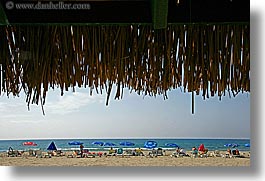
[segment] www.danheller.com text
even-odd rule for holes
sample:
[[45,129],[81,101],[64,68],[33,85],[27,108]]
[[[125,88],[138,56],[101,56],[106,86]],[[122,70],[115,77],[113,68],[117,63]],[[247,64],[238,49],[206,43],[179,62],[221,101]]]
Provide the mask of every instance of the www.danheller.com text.
[[21,10],[19,9],[24,10],[26,9],[31,10],[29,9],[36,10],[72,10],[76,9],[77,10],[84,9],[88,10],[91,9],[91,5],[88,3],[73,3],[61,1],[40,1],[29,3],[16,2],[12,1],[7,1],[5,4],[6,9],[10,10],[14,9]]

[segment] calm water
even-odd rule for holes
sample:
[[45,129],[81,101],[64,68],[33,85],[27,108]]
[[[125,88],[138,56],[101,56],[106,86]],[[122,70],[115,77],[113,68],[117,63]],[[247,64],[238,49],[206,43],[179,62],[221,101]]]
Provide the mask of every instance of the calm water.
[[[168,143],[174,143],[183,148],[190,151],[193,146],[197,147],[202,143],[210,150],[226,150],[225,144],[236,144],[240,145],[237,148],[242,151],[250,151],[250,147],[245,147],[245,144],[250,144],[250,139],[56,139],[52,140],[0,140],[0,152],[7,151],[9,147],[12,147],[13,149],[20,150],[37,149],[46,150],[50,143],[53,141],[57,147],[57,149],[66,150],[75,149],[80,147],[73,145],[68,145],[68,142],[75,141],[79,141],[84,143],[84,147],[93,150],[104,150],[109,149],[109,147],[99,146],[91,143],[95,141],[106,142],[115,144],[114,149],[115,147],[132,148],[144,148],[144,143],[149,140],[156,141],[159,147],[166,149],[175,149],[172,147],[164,146]],[[131,142],[135,144],[134,146],[119,146],[120,142],[124,142],[125,141]],[[23,143],[27,141],[32,141],[38,145],[36,146],[24,146]]]

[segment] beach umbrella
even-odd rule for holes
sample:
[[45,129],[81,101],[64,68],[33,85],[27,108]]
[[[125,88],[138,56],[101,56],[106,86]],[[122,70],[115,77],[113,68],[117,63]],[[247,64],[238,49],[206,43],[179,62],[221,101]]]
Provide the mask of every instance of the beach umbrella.
[[231,147],[233,145],[230,143],[223,145],[226,147]]
[[120,145],[123,146],[134,146],[135,144],[131,142],[123,141],[125,142],[120,142]]
[[177,144],[173,143],[166,143],[165,146],[172,147],[179,147]]
[[54,142],[51,142],[47,149],[48,150],[52,150],[50,151],[54,150],[57,150],[57,148]]
[[239,146],[239,145],[235,143],[231,144],[233,143],[229,143],[224,145],[226,147],[234,147],[232,148],[237,147]]
[[238,144],[234,143],[230,146],[234,148],[240,146]]
[[98,141],[94,141],[96,142],[92,142],[92,144],[100,146],[103,146],[104,144],[104,142]]
[[198,151],[204,151],[205,149],[204,144],[201,144],[198,149]]
[[250,144],[246,143],[248,144],[243,145],[246,147],[250,147]]
[[147,148],[151,149],[157,147],[157,142],[153,141],[146,141],[144,145],[145,148]]
[[106,142],[106,144],[105,142],[103,146],[110,147],[115,146],[115,144],[114,143]]
[[24,142],[23,145],[26,146],[37,146],[37,144],[33,142]]
[[76,141],[72,141],[67,144],[69,145],[80,145],[84,143],[77,141]]

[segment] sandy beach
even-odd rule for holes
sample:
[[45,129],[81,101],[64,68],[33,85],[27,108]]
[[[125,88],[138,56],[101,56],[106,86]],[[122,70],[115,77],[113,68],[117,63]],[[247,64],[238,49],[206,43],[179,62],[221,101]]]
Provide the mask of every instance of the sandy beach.
[[231,158],[215,157],[211,156],[211,151],[208,157],[204,158],[196,157],[198,158],[188,157],[171,157],[172,152],[167,152],[162,156],[153,157],[143,156],[106,156],[90,158],[70,158],[66,156],[55,157],[47,158],[39,158],[26,156],[14,157],[7,157],[5,153],[1,153],[0,160],[0,165],[3,166],[172,166],[176,167],[197,166],[250,166],[250,152],[241,152],[241,155],[243,155],[243,158]]

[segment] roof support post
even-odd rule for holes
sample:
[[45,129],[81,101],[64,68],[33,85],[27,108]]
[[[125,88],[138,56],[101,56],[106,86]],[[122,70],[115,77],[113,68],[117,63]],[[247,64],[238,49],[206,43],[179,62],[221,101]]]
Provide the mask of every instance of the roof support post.
[[8,19],[7,18],[6,14],[3,7],[2,6],[0,2],[0,25],[8,25],[9,23]]
[[162,29],[167,27],[168,8],[168,0],[151,0],[152,12],[152,18],[154,29]]

